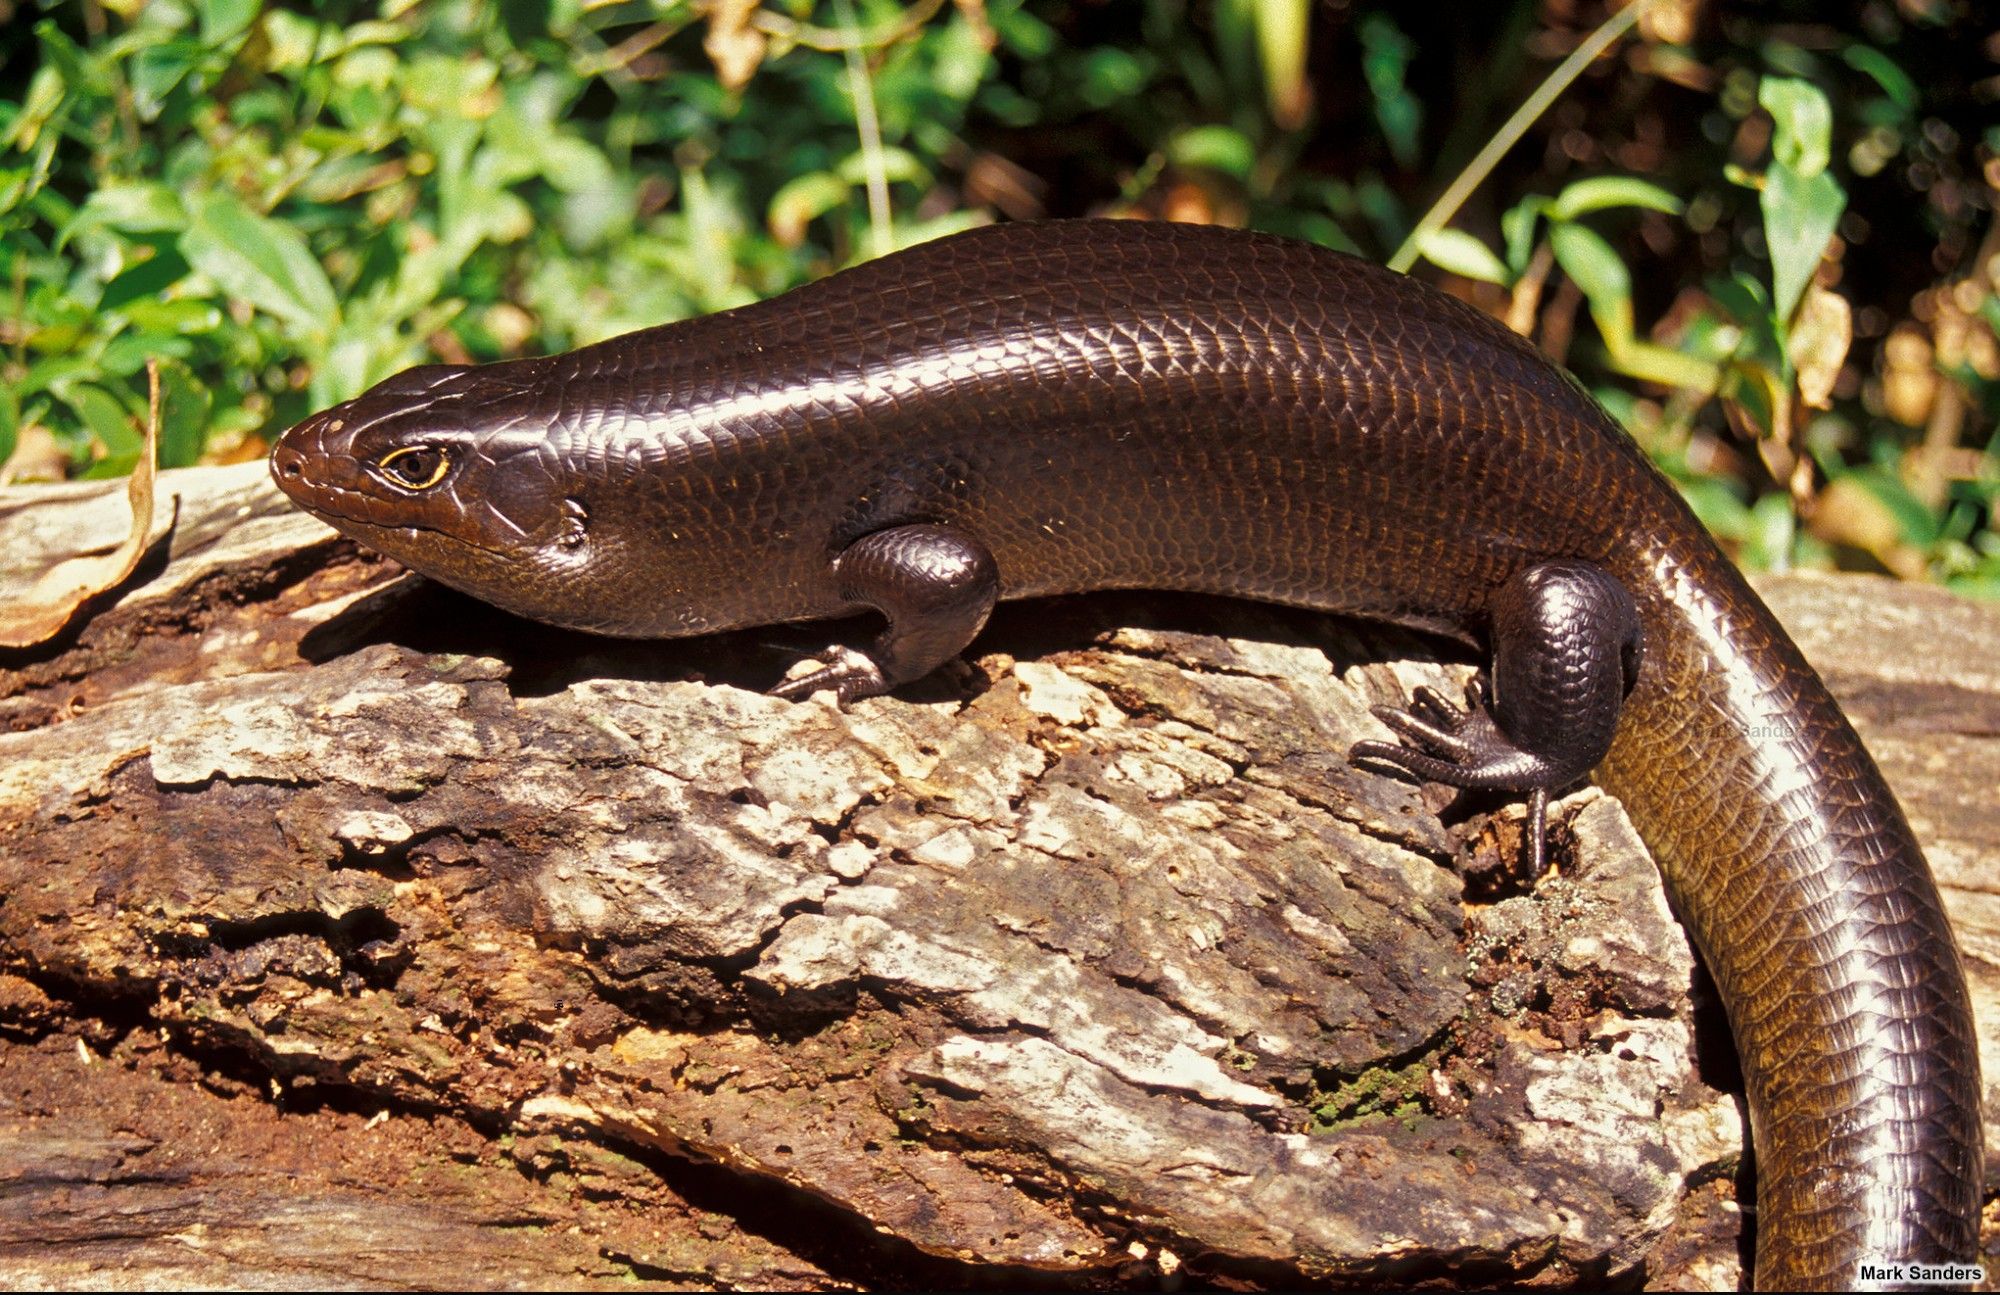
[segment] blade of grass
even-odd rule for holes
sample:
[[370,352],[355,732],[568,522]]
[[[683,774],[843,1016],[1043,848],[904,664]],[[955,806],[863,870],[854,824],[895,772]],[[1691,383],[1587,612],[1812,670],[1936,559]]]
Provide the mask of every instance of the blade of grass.
[[1499,161],[1591,62],[1635,24],[1643,12],[1658,0],[1637,0],[1609,18],[1552,71],[1548,77],[1494,135],[1417,224],[1388,261],[1389,268],[1406,273],[1419,256],[1419,246],[1430,233],[1447,225],[1459,208]]
[[855,38],[843,51],[856,115],[856,124],[865,165],[866,190],[869,208],[871,256],[882,256],[894,249],[886,165],[876,103],[863,47],[860,42],[858,21],[850,0],[836,0],[836,10],[841,27]]

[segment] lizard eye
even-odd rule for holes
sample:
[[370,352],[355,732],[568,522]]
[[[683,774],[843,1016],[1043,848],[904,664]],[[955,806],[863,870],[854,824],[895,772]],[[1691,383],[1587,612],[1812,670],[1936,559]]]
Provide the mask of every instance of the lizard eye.
[[449,458],[443,450],[432,446],[413,446],[395,450],[379,459],[376,466],[393,482],[412,490],[422,490],[439,483],[449,466]]

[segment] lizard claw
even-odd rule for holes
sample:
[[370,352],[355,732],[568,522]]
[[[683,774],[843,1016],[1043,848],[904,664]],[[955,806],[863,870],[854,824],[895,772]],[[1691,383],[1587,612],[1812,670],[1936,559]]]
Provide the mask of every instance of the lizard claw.
[[768,690],[768,695],[795,701],[804,700],[823,689],[833,691],[837,706],[843,707],[854,700],[886,693],[890,688],[880,668],[872,658],[852,647],[837,644],[809,658],[823,663],[820,668],[781,682]]
[[1546,806],[1552,778],[1545,761],[1518,746],[1501,730],[1486,707],[1484,689],[1476,681],[1466,689],[1466,706],[1460,707],[1427,686],[1415,689],[1407,708],[1380,706],[1372,708],[1376,717],[1402,740],[1394,743],[1363,740],[1350,748],[1349,761],[1376,761],[1418,778],[1460,788],[1486,788],[1528,793],[1529,800],[1528,849],[1532,868],[1538,872],[1544,859]]

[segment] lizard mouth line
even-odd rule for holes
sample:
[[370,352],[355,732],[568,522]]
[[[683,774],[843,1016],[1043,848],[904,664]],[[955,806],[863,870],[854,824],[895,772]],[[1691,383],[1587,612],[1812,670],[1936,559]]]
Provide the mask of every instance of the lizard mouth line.
[[361,492],[309,477],[302,468],[297,474],[280,480],[281,486],[289,496],[339,529],[352,534],[357,529],[372,534],[401,532],[408,535],[433,534],[500,559],[512,557],[515,551],[483,543],[437,526],[411,522],[391,524],[366,516],[352,506],[351,500],[368,497]]

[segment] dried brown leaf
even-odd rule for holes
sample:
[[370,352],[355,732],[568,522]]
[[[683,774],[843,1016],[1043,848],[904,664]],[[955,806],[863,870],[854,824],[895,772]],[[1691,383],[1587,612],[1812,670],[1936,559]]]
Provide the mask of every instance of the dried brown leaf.
[[1815,282],[1808,286],[1790,334],[1788,349],[1796,371],[1800,401],[1808,408],[1829,408],[1833,390],[1852,343],[1852,310],[1845,297]]
[[131,529],[125,539],[113,552],[69,558],[50,567],[23,597],[0,607],[0,647],[21,648],[43,643],[64,630],[83,603],[128,579],[147,546],[154,509],[154,491],[159,423],[159,391],[156,367],[149,362],[150,406],[144,445],[128,483],[127,494],[132,513]]
[[0,486],[31,481],[58,481],[64,478],[70,456],[48,427],[38,422],[32,422],[21,428],[14,452],[0,467]]
[[766,48],[766,37],[752,26],[752,19],[759,7],[757,0],[717,0],[710,9],[708,30],[704,38],[703,47],[715,66],[718,78],[726,89],[733,91],[740,89],[753,77],[763,59]]

